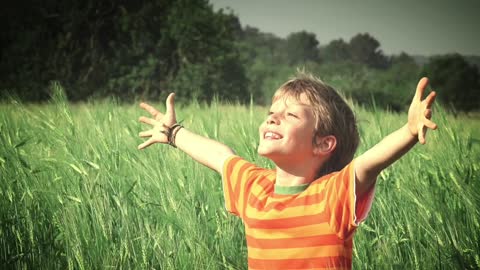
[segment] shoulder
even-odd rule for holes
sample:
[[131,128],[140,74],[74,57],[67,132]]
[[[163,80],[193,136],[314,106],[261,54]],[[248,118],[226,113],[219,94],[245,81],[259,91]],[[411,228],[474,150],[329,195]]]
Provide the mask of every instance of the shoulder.
[[334,182],[349,182],[349,180],[354,180],[355,178],[355,159],[354,159],[343,168],[341,170],[337,171],[321,176],[314,181],[312,182],[311,186],[314,186],[318,188],[324,188],[328,185]]
[[273,171],[261,167],[241,157],[236,155],[232,155],[225,160],[223,167],[223,175],[233,175],[237,176],[246,174],[251,175],[253,174],[258,175],[268,174]]
[[226,169],[231,170],[236,168],[238,169],[243,167],[244,168],[257,168],[262,169],[255,164],[249,161],[248,161],[242,157],[235,155],[230,155],[224,162],[224,166],[223,164],[224,170]]

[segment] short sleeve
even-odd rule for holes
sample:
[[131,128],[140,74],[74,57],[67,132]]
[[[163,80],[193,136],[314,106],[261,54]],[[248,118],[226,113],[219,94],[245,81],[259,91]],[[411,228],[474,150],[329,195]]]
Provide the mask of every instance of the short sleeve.
[[357,199],[355,192],[355,159],[343,169],[340,171],[331,174],[325,187],[326,206],[329,216],[329,223],[332,228],[341,239],[346,239],[353,235],[353,233],[358,226],[367,216],[370,210],[374,195],[374,186],[362,196]]
[[226,210],[237,216],[243,217],[244,210],[249,192],[254,182],[265,169],[260,168],[253,164],[237,156],[230,156],[225,162],[223,166],[222,177],[223,191]]

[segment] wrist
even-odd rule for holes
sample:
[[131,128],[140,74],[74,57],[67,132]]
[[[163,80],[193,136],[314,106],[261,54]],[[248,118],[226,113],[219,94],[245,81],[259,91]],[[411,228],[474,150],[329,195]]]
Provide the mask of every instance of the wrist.
[[170,127],[170,136],[168,136],[168,144],[176,148],[177,147],[175,143],[176,137],[177,134],[179,130],[183,128],[183,126],[181,124],[177,123]]
[[408,138],[408,139],[416,142],[417,140],[418,142],[418,134],[414,134],[414,133],[410,127],[408,123],[402,127],[402,128],[404,132],[406,138]]

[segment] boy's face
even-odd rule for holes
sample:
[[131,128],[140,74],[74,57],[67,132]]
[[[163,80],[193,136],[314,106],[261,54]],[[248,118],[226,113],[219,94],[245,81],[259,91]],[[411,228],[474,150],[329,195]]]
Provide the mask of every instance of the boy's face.
[[302,162],[307,158],[313,158],[313,137],[315,126],[315,118],[306,98],[302,95],[300,100],[297,100],[293,97],[280,97],[271,106],[267,119],[260,125],[259,129],[260,141],[258,149],[258,153],[274,161]]

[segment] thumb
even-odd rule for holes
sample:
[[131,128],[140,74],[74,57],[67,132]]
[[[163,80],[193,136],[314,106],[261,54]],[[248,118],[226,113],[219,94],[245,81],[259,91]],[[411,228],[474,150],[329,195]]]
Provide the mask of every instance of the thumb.
[[170,93],[168,97],[167,96],[166,105],[166,115],[168,115],[174,119],[175,119],[175,115],[174,102],[175,93]]

